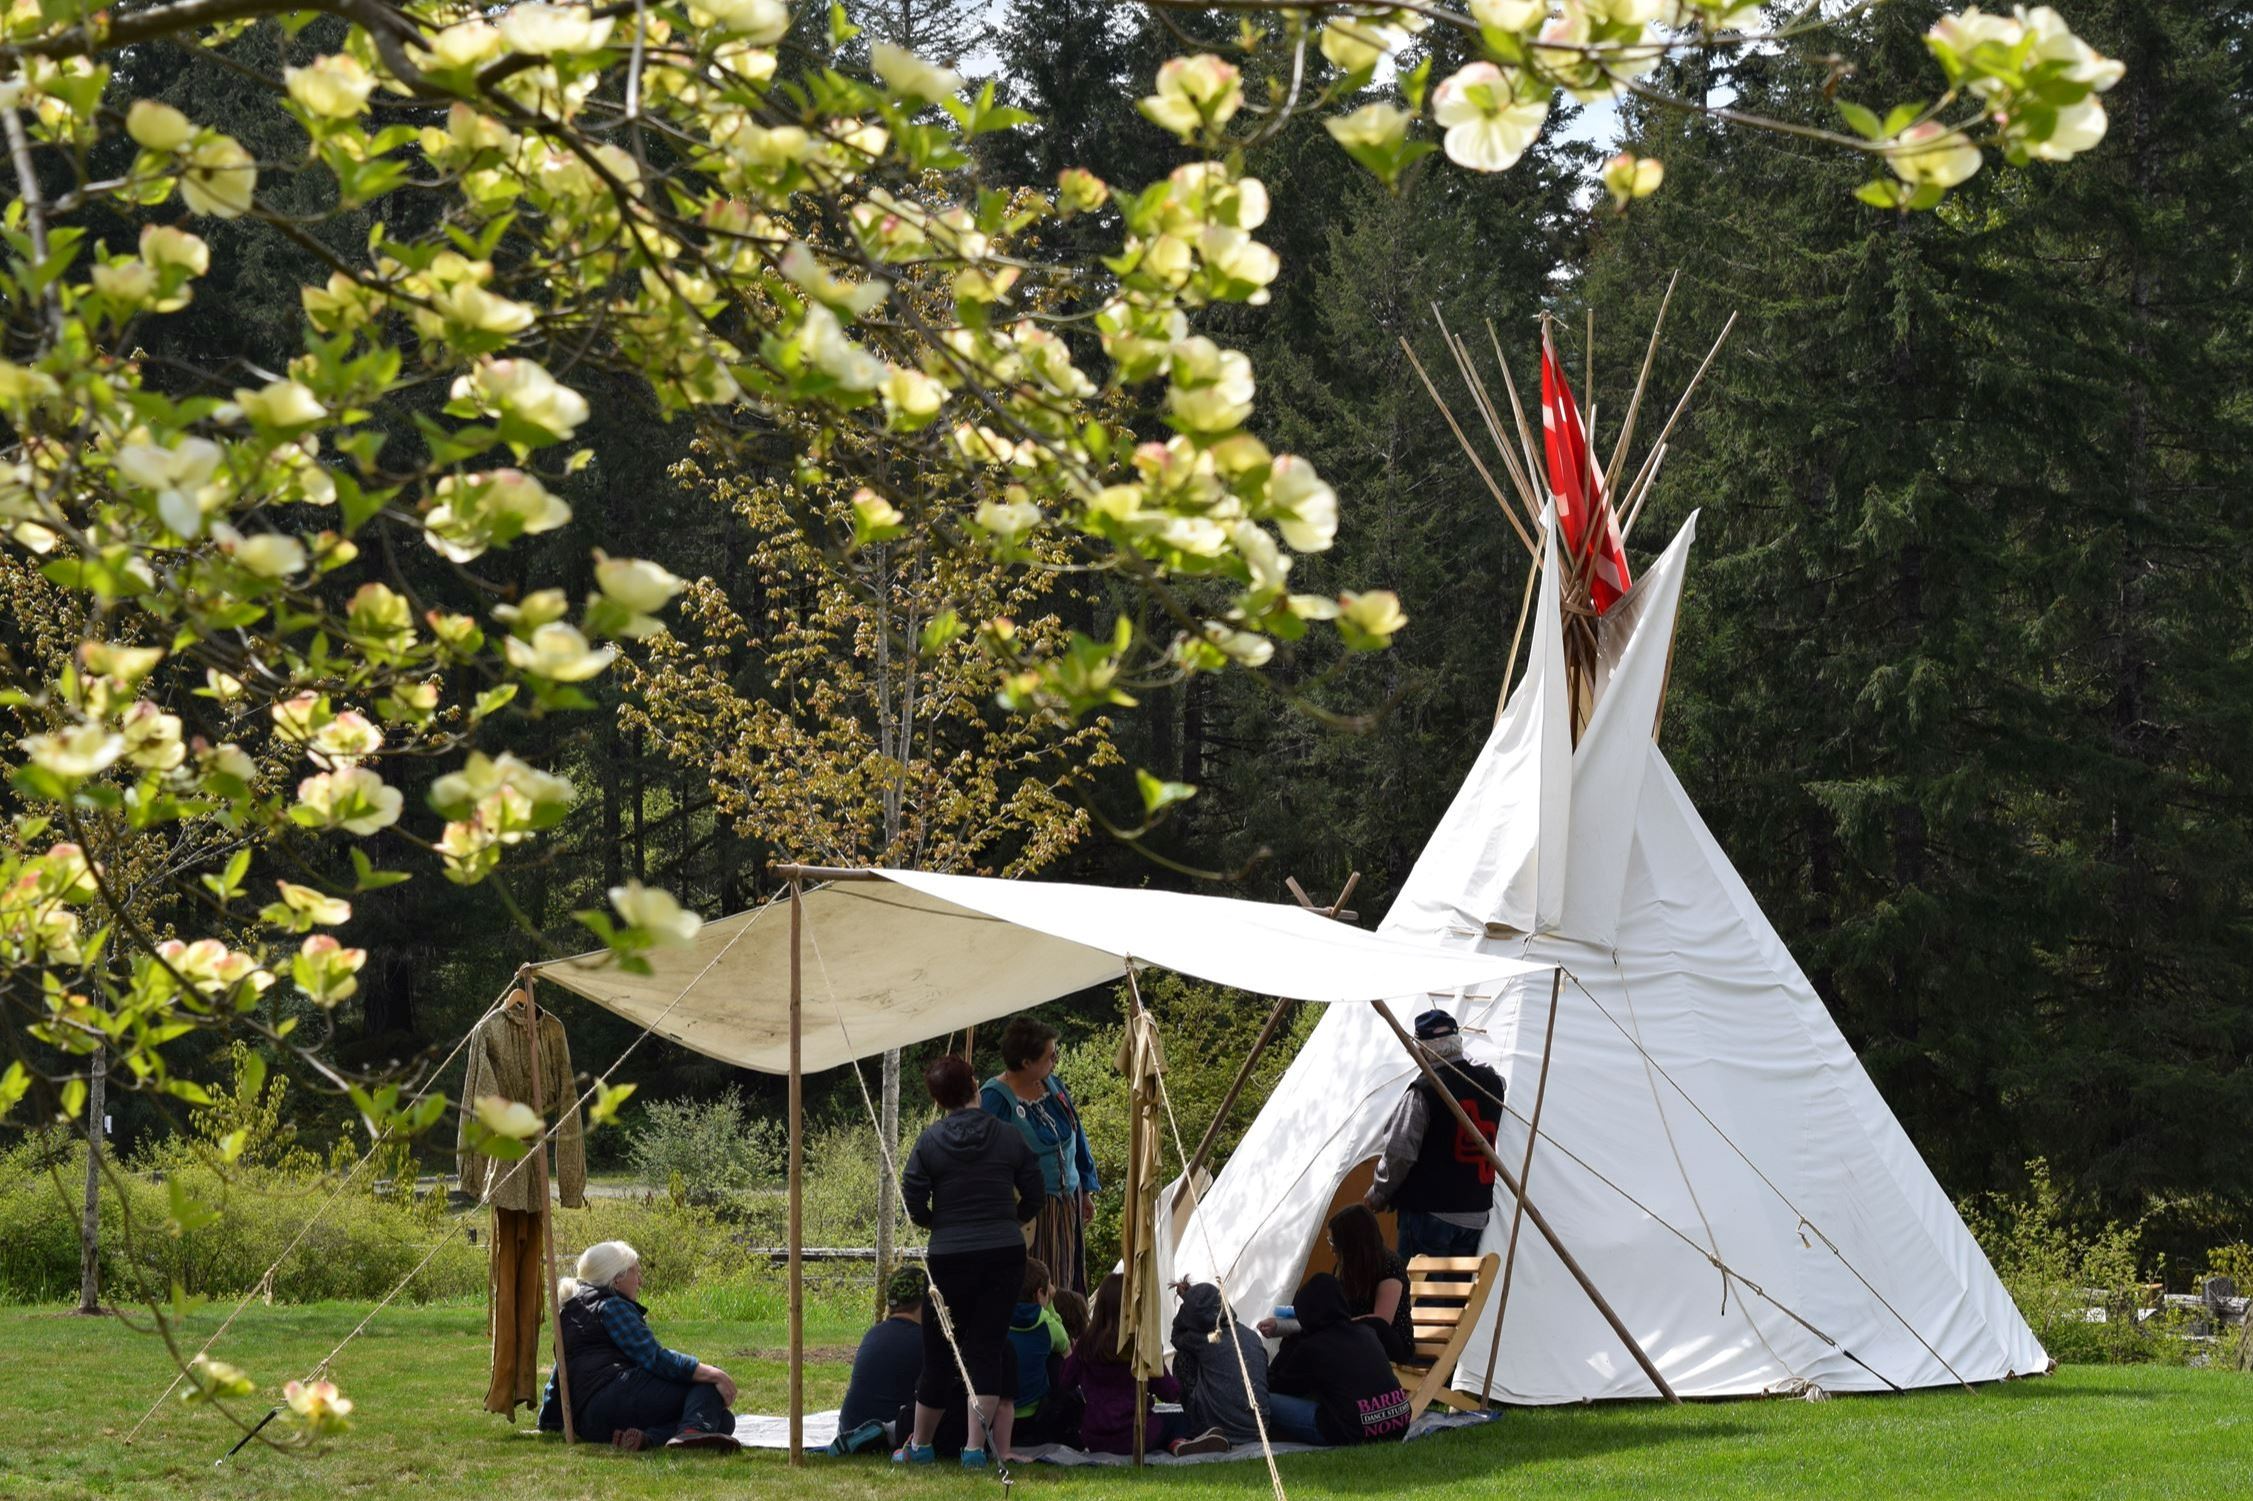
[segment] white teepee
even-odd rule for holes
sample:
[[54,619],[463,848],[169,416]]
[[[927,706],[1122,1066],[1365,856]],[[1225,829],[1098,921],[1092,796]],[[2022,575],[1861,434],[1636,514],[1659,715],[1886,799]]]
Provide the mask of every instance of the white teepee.
[[[1716,1397],[1813,1386],[1845,1392],[1983,1381],[2044,1371],[2047,1356],[1797,965],[1700,819],[1653,739],[1695,518],[1600,624],[1593,712],[1576,747],[1569,736],[1553,527],[1534,616],[1530,666],[1385,921],[1383,932],[1564,966],[1544,1116],[1527,1183],[1529,1196],[1681,1397]],[[1366,1185],[1388,1116],[1417,1069],[1371,1007],[1331,1006],[1172,1247],[1175,1272],[1221,1279],[1245,1319],[1288,1297],[1323,1245],[1323,1220]],[[1523,1229],[1491,1387],[1495,1399],[1526,1404],[1651,1396],[1654,1389],[1530,1223]],[[1525,1150],[1551,996],[1546,978],[1514,980],[1493,994],[1400,997],[1390,1004],[1402,1021],[1436,1003],[1460,1017],[1469,1055],[1494,1064],[1510,1083],[1498,1151],[1515,1172]],[[1453,1383],[1475,1394],[1485,1382],[1496,1302],[1490,1299]],[[1504,1249],[1514,1201],[1500,1189],[1484,1249]]]

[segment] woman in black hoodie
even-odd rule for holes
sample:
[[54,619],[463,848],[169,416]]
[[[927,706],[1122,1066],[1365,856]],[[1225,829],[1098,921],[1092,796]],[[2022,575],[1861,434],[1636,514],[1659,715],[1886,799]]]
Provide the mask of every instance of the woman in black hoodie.
[[1301,1330],[1286,1337],[1268,1369],[1273,1437],[1286,1441],[1330,1446],[1400,1440],[1410,1427],[1410,1398],[1395,1374],[1380,1337],[1368,1323],[1353,1318],[1343,1287],[1333,1274],[1323,1273],[1310,1277],[1297,1293],[1293,1310]]
[[965,1059],[945,1054],[925,1068],[926,1086],[946,1115],[922,1132],[902,1174],[909,1219],[930,1232],[926,1255],[934,1302],[944,1301],[956,1347],[950,1347],[937,1311],[927,1303],[922,1324],[924,1351],[912,1436],[893,1456],[897,1462],[927,1464],[933,1461],[932,1439],[947,1405],[963,1396],[962,1371],[969,1373],[971,1420],[961,1463],[973,1467],[1008,1454],[1015,1387],[1015,1357],[1007,1335],[1024,1271],[1026,1251],[1021,1225],[1038,1213],[1045,1193],[1041,1169],[1019,1132],[978,1108],[978,1081]]

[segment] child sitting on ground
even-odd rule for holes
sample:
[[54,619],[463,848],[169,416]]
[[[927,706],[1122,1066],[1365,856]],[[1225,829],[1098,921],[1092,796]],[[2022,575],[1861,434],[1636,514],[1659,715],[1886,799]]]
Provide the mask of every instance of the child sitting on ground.
[[1086,1296],[1070,1288],[1058,1288],[1053,1292],[1051,1307],[1066,1333],[1068,1346],[1076,1345],[1086,1332],[1089,1316],[1089,1306]]
[[[1063,1384],[1077,1390],[1083,1403],[1081,1447],[1092,1452],[1132,1454],[1137,1383],[1127,1357],[1118,1349],[1123,1297],[1123,1277],[1115,1271],[1102,1281],[1092,1302],[1088,1327],[1062,1366]],[[1147,1407],[1144,1414],[1145,1451],[1164,1449],[1178,1455],[1213,1453],[1229,1449],[1230,1441],[1217,1428],[1192,1435],[1180,1413],[1161,1414]],[[1182,1388],[1172,1375],[1162,1373],[1146,1384],[1150,1401],[1180,1401]]]
[[1028,1256],[1018,1302],[1013,1313],[1009,1336],[1018,1364],[1017,1400],[1013,1444],[1069,1442],[1077,1427],[1077,1407],[1060,1378],[1062,1361],[1070,1347],[1063,1326],[1050,1306],[1053,1293],[1050,1271],[1042,1260]]
[[1173,1370],[1183,1392],[1182,1401],[1187,1431],[1217,1430],[1233,1444],[1258,1442],[1269,1411],[1268,1356],[1261,1338],[1240,1321],[1226,1317],[1221,1293],[1214,1283],[1191,1283],[1186,1277],[1174,1285],[1180,1300],[1172,1328]]
[[839,1456],[895,1446],[911,1428],[914,1393],[922,1362],[921,1320],[929,1280],[922,1269],[910,1266],[898,1269],[887,1283],[887,1316],[865,1334],[855,1354],[848,1388],[840,1411],[838,1433],[826,1452]]

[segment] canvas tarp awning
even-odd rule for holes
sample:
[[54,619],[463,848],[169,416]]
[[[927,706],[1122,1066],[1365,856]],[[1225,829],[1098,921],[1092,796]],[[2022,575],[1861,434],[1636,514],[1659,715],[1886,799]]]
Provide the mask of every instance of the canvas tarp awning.
[[[1174,892],[886,870],[876,879],[809,888],[804,897],[802,1066],[807,1073],[965,1029],[1122,976],[1126,960],[1255,993],[1319,1003],[1494,990],[1515,976],[1546,971],[1548,966],[1381,937],[1294,906]],[[790,915],[786,902],[704,924],[691,944],[651,952],[649,976],[621,973],[601,952],[540,965],[539,975],[699,1053],[762,1072],[787,1072],[789,1042]]]

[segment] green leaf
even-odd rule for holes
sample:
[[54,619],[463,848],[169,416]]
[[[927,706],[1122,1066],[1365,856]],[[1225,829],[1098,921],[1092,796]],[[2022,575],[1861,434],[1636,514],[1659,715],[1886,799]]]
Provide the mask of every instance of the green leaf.
[[373,891],[405,882],[411,878],[407,872],[377,870],[363,850],[355,846],[350,851],[355,871],[354,891],[358,892]]
[[175,1177],[167,1181],[169,1204],[167,1230],[176,1235],[190,1233],[216,1222],[219,1216],[217,1211],[189,1194],[179,1179]]
[[83,1112],[89,1087],[84,1079],[74,1077],[65,1082],[60,1092],[60,1102],[61,1110],[66,1119],[76,1121]]
[[1887,209],[1899,209],[1907,190],[1907,185],[1884,179],[1873,179],[1858,186],[1854,191],[1854,196],[1861,201],[1875,207]]
[[237,851],[220,875],[206,875],[201,878],[202,883],[221,901],[230,901],[242,894],[242,882],[251,862],[251,852],[247,847]]
[[497,1160],[514,1161],[524,1158],[530,1149],[527,1143],[491,1130],[474,1119],[465,1119],[463,1133],[464,1139],[473,1151],[480,1155]]
[[617,1111],[638,1087],[634,1084],[612,1085],[599,1079],[596,1083],[597,1096],[589,1107],[588,1113],[591,1124],[596,1127],[611,1123],[614,1119]]
[[1406,104],[1411,113],[1421,113],[1434,61],[1427,55],[1413,70],[1403,77],[1401,85]]
[[1849,126],[1866,139],[1877,140],[1885,138],[1888,132],[1875,113],[1867,107],[1845,100],[1834,101],[1837,111]]
[[1153,818],[1167,807],[1194,797],[1198,790],[1193,784],[1162,780],[1145,769],[1136,768],[1135,777],[1146,816]]
[[0,1074],[0,1121],[4,1121],[17,1103],[21,1101],[28,1090],[32,1078],[20,1061],[10,1063],[5,1072]]
[[925,624],[920,634],[919,645],[921,652],[927,656],[938,652],[965,633],[966,628],[956,610],[948,608]]
[[1897,105],[1887,115],[1882,125],[1880,138],[1889,139],[1899,134],[1918,119],[1924,112],[1926,106],[1918,101]]

